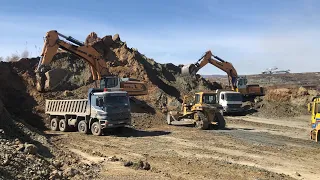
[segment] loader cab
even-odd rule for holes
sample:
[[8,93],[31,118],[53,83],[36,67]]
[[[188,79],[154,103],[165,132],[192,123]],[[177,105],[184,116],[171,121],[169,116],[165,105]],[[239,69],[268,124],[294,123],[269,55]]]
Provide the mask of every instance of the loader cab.
[[201,93],[196,93],[194,97],[194,101],[193,104],[195,105],[208,104],[210,105],[217,104],[216,95],[216,93],[211,93],[199,92]]

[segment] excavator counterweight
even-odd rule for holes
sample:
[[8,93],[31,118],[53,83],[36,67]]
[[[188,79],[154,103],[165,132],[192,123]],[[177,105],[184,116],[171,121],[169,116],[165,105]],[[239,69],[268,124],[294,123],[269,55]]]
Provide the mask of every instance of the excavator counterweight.
[[[62,49],[75,55],[85,60],[90,66],[93,79],[95,82],[100,81],[100,88],[122,88],[127,91],[129,95],[134,96],[144,95],[148,94],[146,85],[144,82],[136,81],[132,81],[128,79],[122,79],[118,77],[106,77],[111,75],[108,68],[110,68],[106,65],[106,61],[103,55],[98,52],[94,47],[89,44],[85,44],[77,40],[70,36],[66,36],[60,33],[55,30],[47,31],[45,38],[44,46],[42,51],[41,56],[37,69],[35,70],[37,74],[37,88],[40,92],[44,91],[45,79],[45,73],[50,69],[48,66],[52,61],[55,54],[57,53],[58,49]],[[112,82],[117,81],[117,83],[114,83],[114,87],[107,82]],[[58,38],[61,37],[71,42],[71,43],[62,40]],[[108,85],[108,87],[102,87],[101,84]],[[108,46],[104,48],[110,48]],[[97,82],[96,87],[97,89]],[[96,34],[92,33],[90,34]]]

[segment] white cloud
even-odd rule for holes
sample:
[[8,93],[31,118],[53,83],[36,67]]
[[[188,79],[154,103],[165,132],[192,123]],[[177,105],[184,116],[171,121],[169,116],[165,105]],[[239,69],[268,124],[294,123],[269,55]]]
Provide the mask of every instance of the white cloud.
[[[64,34],[72,36],[80,41],[84,41],[87,35],[93,31],[97,32],[100,37],[109,34],[119,33],[122,40],[126,41],[129,47],[134,47],[147,56],[161,63],[188,64],[196,61],[202,56],[205,51],[210,50],[216,55],[232,63],[238,71],[239,74],[245,74],[258,73],[269,67],[277,66],[282,69],[290,69],[294,72],[307,71],[318,71],[320,65],[317,60],[318,55],[320,34],[316,30],[316,25],[307,27],[297,25],[293,27],[291,23],[275,24],[267,29],[256,31],[239,31],[236,29],[221,29],[210,26],[207,28],[191,28],[168,26],[164,26],[163,29],[151,29],[139,27],[134,27],[120,28],[117,26],[105,23],[80,19],[72,17],[59,17],[55,16],[45,17],[14,17],[0,16],[0,26],[5,28],[0,28],[0,33],[5,35],[0,42],[1,51],[0,56],[6,56],[17,51],[22,52],[27,47],[33,57],[40,54],[39,48],[42,48],[43,42],[43,37],[47,31],[55,29]],[[212,65],[208,65],[201,70],[200,73],[207,74],[226,74]]]

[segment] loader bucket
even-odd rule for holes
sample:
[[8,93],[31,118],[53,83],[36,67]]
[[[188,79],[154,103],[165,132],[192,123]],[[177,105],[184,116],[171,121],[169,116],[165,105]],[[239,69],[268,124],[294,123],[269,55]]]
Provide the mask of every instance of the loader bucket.
[[193,64],[187,64],[189,65],[184,65],[181,69],[181,75],[195,75],[197,73],[197,69],[195,65]]

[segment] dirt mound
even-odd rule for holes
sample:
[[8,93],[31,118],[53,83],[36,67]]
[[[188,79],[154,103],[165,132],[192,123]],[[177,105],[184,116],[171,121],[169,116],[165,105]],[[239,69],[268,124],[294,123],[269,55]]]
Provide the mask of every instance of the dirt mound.
[[259,114],[265,117],[289,117],[298,116],[304,114],[308,114],[307,109],[307,103],[311,101],[314,96],[318,95],[319,92],[316,90],[309,90],[305,88],[301,87],[299,88],[285,88],[271,89],[267,90],[266,94],[262,101],[258,103],[259,108]]
[[[60,83],[50,91],[43,93],[39,93],[36,89],[36,77],[34,72],[40,58],[22,59],[16,62],[0,62],[0,78],[2,85],[0,88],[0,97],[10,114],[26,120],[27,123],[35,127],[42,128],[48,123],[44,114],[45,99],[86,98],[88,89],[94,86],[90,70],[89,64],[75,56],[66,52],[59,52],[54,56],[53,60],[50,64],[50,69],[63,69],[66,75],[55,81]],[[132,98],[132,112],[156,114],[157,111],[162,112],[178,107],[179,108],[183,96],[198,91],[216,89],[222,87],[218,84],[209,82],[200,76],[194,77],[179,77],[180,68],[173,64],[160,64],[138,52],[136,49],[127,47],[126,43],[121,41],[119,35],[112,40],[111,36],[107,38],[102,38],[108,45],[108,50],[102,48],[103,54],[106,58],[106,63],[109,68],[111,75],[134,78],[146,82],[149,89],[149,95]],[[73,93],[67,93],[68,97],[64,94],[65,89]],[[109,43],[110,38],[113,43]]]

